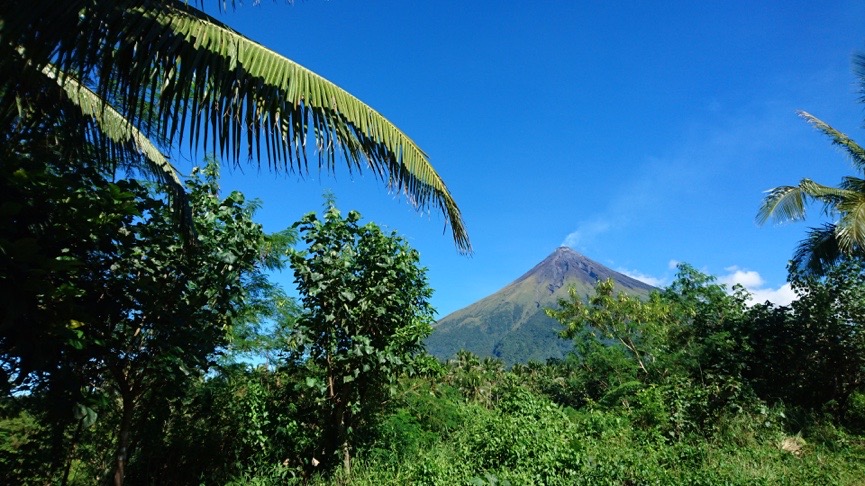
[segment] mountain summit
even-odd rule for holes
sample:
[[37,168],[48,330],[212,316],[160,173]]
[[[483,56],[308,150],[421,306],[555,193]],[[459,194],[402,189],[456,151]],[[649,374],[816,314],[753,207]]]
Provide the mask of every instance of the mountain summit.
[[450,358],[462,348],[480,356],[498,357],[508,365],[531,360],[544,361],[549,358],[560,358],[573,347],[571,343],[556,336],[561,327],[555,320],[545,315],[544,308],[556,307],[558,299],[567,297],[569,287],[574,286],[579,295],[590,295],[598,281],[613,279],[617,291],[646,296],[655,288],[615,271],[580,254],[568,247],[560,247],[526,273],[497,292],[443,318],[434,325],[434,329],[426,344],[429,352],[442,359]]

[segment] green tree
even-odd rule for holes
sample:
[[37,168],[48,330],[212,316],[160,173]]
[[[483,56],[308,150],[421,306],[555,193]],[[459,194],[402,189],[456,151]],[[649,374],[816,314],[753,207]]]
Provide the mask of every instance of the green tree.
[[[127,181],[108,183],[92,167],[84,166],[76,170],[48,165],[41,160],[25,157],[8,157],[0,170],[0,188],[6,197],[0,215],[0,288],[0,367],[7,409],[23,408],[42,422],[50,453],[38,469],[48,478],[62,467],[78,434],[66,436],[69,425],[77,429],[92,422],[93,388],[101,385],[85,332],[89,330],[83,323],[93,324],[98,298],[105,288],[96,276],[105,269],[98,261],[112,252],[121,229],[138,214],[133,192],[142,188]],[[4,477],[5,482],[17,483],[16,477]],[[73,417],[73,409],[80,413]]]
[[171,208],[166,200],[135,180],[110,183],[87,167],[59,171],[26,159],[2,181],[23,196],[21,204],[6,204],[0,223],[0,248],[8,257],[0,283],[10,306],[4,308],[0,346],[2,369],[17,390],[48,398],[57,446],[52,469],[57,470],[67,455],[63,445],[74,406],[86,417],[112,417],[117,404],[115,468],[115,483],[122,483],[136,433],[149,422],[156,407],[142,406],[145,401],[154,406],[179,393],[188,379],[204,372],[220,348],[227,344],[231,330],[247,318],[250,305],[261,299],[255,293],[269,289],[261,281],[264,268],[281,265],[282,238],[269,239],[252,219],[252,208],[238,192],[219,198],[215,163],[200,174],[196,171],[188,184],[193,219],[198,229],[195,245],[185,245],[178,233]]
[[559,309],[548,309],[544,311],[564,326],[561,336],[568,339],[582,338],[587,327],[597,338],[609,340],[626,351],[643,375],[649,375],[652,364],[657,358],[669,325],[669,310],[656,293],[651,294],[649,300],[645,301],[622,292],[614,294],[614,282],[609,279],[597,283],[594,295],[589,297],[587,301],[577,294],[574,288],[569,289],[569,299],[559,299]]
[[317,395],[321,405],[321,445],[315,458],[329,465],[340,453],[346,474],[350,474],[353,434],[360,428],[373,422],[385,403],[398,376],[413,370],[414,356],[423,350],[423,340],[430,334],[434,311],[428,302],[432,292],[428,285],[424,268],[419,267],[419,254],[395,233],[385,234],[374,222],[359,227],[360,214],[351,210],[344,220],[337,208],[331,205],[320,220],[315,213],[306,214],[296,225],[308,249],[293,252],[290,259],[304,311],[297,323],[294,349],[288,353],[288,360],[307,369],[307,385]]
[[715,277],[704,274],[687,264],[679,264],[676,279],[660,295],[669,307],[674,325],[670,329],[665,357],[669,368],[676,368],[705,384],[724,382],[731,386],[740,381],[746,355],[751,352],[745,341],[743,327],[747,320],[747,303],[750,297],[743,287],[737,285],[731,291],[725,285],[717,283]]
[[314,408],[294,392],[294,380],[302,378],[273,370],[265,366],[254,366],[244,363],[218,365],[206,375],[187,380],[186,386],[170,399],[148,401],[148,421],[142,421],[135,454],[131,459],[127,477],[130,484],[230,484],[248,484],[243,478],[276,474],[286,476],[296,472],[297,461],[315,439],[303,424],[310,421]]
[[813,410],[829,405],[829,411],[843,416],[851,394],[865,386],[865,262],[861,259],[849,259],[828,267],[823,278],[807,272],[792,272],[792,283],[798,297],[789,307],[757,306],[749,312],[750,325],[744,332],[754,351],[747,361],[747,375],[760,395],[771,401],[776,400]]
[[[692,432],[705,433],[711,431],[721,415],[741,409],[752,398],[743,382],[742,373],[751,354],[744,331],[747,296],[739,287],[730,295],[726,288],[688,265],[682,264],[674,282],[664,290],[653,292],[646,301],[623,294],[613,295],[612,281],[598,282],[595,294],[582,301],[573,293],[568,300],[562,299],[558,310],[546,311],[566,326],[561,336],[575,341],[574,353],[562,362],[552,363],[560,376],[557,383],[541,384],[540,389],[564,404],[580,405],[593,401],[608,407],[623,406],[636,422],[667,436],[681,438]],[[563,396],[556,388],[571,390]]]
[[60,140],[52,142],[70,153],[83,153],[96,145],[98,159],[106,166],[117,163],[117,154],[127,156],[132,167],[154,176],[167,184],[178,207],[186,203],[182,182],[163,149],[186,138],[191,147],[204,147],[237,164],[246,145],[248,159],[264,160],[273,171],[307,170],[307,148],[315,147],[319,168],[334,170],[337,156],[344,157],[350,170],[369,169],[395,191],[404,192],[416,208],[439,207],[451,225],[458,248],[471,251],[459,210],[448,190],[422,150],[387,119],[329,81],[240,34],[193,5],[201,6],[205,3],[176,0],[73,0],[59,4],[51,0],[11,1],[0,3],[0,135],[5,143],[15,143],[39,132],[46,119],[64,126]]
[[[780,221],[801,220],[805,218],[807,204],[817,201],[823,205],[823,212],[830,217],[836,217],[836,221],[809,230],[807,238],[801,242],[793,257],[794,266],[818,274],[824,273],[835,262],[844,257],[865,255],[865,180],[861,177],[847,176],[835,187],[822,185],[806,178],[795,186],[779,186],[769,191],[757,215],[758,224],[763,224],[771,218]],[[810,114],[800,110],[799,115],[827,136],[848,155],[856,170],[865,172],[865,149],[847,136]],[[861,92],[865,93],[865,55],[858,55],[854,59]]]
[[141,221],[130,221],[115,250],[105,262],[109,271],[99,276],[104,288],[104,301],[97,304],[99,314],[95,322],[89,323],[97,331],[88,337],[100,343],[98,358],[110,376],[109,384],[121,399],[122,409],[118,440],[116,483],[121,483],[138,400],[152,390],[169,395],[186,381],[188,375],[201,373],[209,367],[209,360],[219,347],[227,343],[228,330],[243,316],[248,303],[250,280],[264,270],[264,262],[279,264],[278,260],[269,259],[264,252],[270,248],[260,225],[252,221],[252,212],[239,192],[233,192],[223,199],[218,196],[218,171],[212,162],[200,176],[196,170],[188,183],[193,219],[197,229],[196,243],[192,248],[185,248],[176,233],[169,208],[161,201],[140,197],[142,214]]

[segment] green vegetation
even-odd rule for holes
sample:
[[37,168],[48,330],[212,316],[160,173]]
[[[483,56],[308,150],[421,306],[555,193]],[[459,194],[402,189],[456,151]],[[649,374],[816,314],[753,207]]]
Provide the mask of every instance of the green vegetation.
[[[172,230],[169,205],[132,180],[112,183],[121,188],[99,200],[100,219],[76,202],[82,220],[55,220],[40,212],[24,228],[50,248],[59,233],[45,230],[63,224],[92,225],[104,221],[111,245],[76,248],[71,266],[56,270],[41,257],[22,255],[14,261],[76,291],[56,294],[53,307],[21,300],[18,317],[46,313],[45,348],[22,347],[25,338],[0,340],[8,388],[0,403],[0,480],[10,484],[95,484],[120,479],[132,484],[774,484],[860,484],[865,470],[865,261],[845,258],[821,277],[802,272],[790,274],[799,297],[790,307],[750,306],[742,288],[730,293],[713,279],[684,264],[675,283],[644,300],[614,290],[611,281],[601,281],[587,301],[574,293],[551,311],[574,350],[563,359],[514,365],[509,371],[499,360],[462,351],[445,364],[424,353],[421,344],[431,328],[430,292],[417,253],[395,234],[387,234],[350,211],[344,218],[330,200],[322,218],[311,212],[296,224],[304,250],[286,250],[292,234],[266,235],[249,219],[253,208],[237,193],[218,198],[213,164],[188,182],[200,243],[189,250]],[[7,174],[5,186],[21,192],[40,182],[41,205],[53,205],[69,183],[50,168]],[[261,269],[288,261],[294,269],[301,297],[295,304],[261,278]],[[97,194],[90,183],[78,193],[89,205]],[[92,313],[68,326],[80,303]],[[193,251],[189,268],[171,252]],[[200,279],[203,267],[223,269],[218,276]],[[4,240],[23,226],[3,224]],[[84,270],[103,260],[98,279]],[[256,366],[236,357],[258,355]]]
[[74,462],[73,452],[94,423],[115,429],[111,434],[100,436],[103,465],[114,471],[117,482],[122,482],[128,461],[128,451],[141,440],[159,411],[193,380],[203,375],[221,348],[229,345],[233,329],[240,329],[259,302],[281,298],[266,280],[262,271],[282,265],[277,253],[284,252],[284,236],[268,237],[252,219],[253,207],[238,192],[219,199],[215,163],[195,172],[186,184],[196,233],[194,242],[185,244],[176,228],[170,204],[157,193],[135,180],[108,181],[98,172],[84,168],[51,167],[24,158],[16,165],[8,158],[0,184],[21,199],[6,201],[0,226],[4,266],[1,282],[5,309],[0,324],[0,361],[7,407],[36,418],[50,445],[51,463],[39,468],[25,467],[27,474],[67,475]]
[[295,374],[304,378],[309,394],[317,403],[319,445],[314,453],[325,470],[339,450],[345,474],[350,475],[351,449],[363,431],[372,427],[399,376],[413,370],[416,354],[423,349],[423,339],[429,335],[434,312],[427,300],[432,292],[426,284],[425,270],[419,267],[419,254],[394,233],[386,235],[373,223],[359,227],[360,214],[352,210],[344,220],[331,202],[321,222],[313,212],[297,223],[308,251],[291,253],[291,264],[305,312],[299,316],[292,334],[292,346],[286,356],[289,364],[296,367]]
[[[344,218],[330,200],[322,217],[310,213],[288,231],[268,235],[252,220],[257,205],[237,192],[221,196],[215,161],[181,180],[158,148],[186,135],[236,162],[244,140],[256,152],[263,137],[269,162],[298,170],[307,163],[302,149],[310,132],[328,169],[341,149],[352,168],[368,162],[373,171],[407,192],[422,206],[431,201],[447,213],[460,249],[470,249],[457,208],[422,152],[386,120],[326,81],[239,35],[183,1],[79,1],[56,4],[38,0],[25,9],[13,2],[0,4],[0,322],[0,477],[2,484],[492,484],[861,484],[865,471],[865,266],[859,236],[861,180],[849,178],[838,191],[804,185],[791,205],[775,198],[765,214],[816,197],[843,215],[831,235],[840,253],[819,260],[819,271],[792,264],[790,278],[799,298],[790,306],[748,305],[744,289],[728,290],[686,264],[673,284],[642,299],[618,291],[613,281],[602,279],[587,300],[576,290],[549,310],[570,352],[559,359],[513,365],[463,350],[445,364],[423,352],[433,313],[428,301],[431,293],[418,253],[395,233],[387,234],[352,211]],[[288,266],[294,271],[300,298],[292,300],[267,279],[267,271]],[[814,121],[853,153],[862,167],[861,147]],[[554,291],[564,288],[564,276],[552,272]],[[528,313],[515,307],[496,309],[502,316]],[[134,179],[137,171],[154,176],[158,184]],[[226,38],[236,49],[220,50]]]

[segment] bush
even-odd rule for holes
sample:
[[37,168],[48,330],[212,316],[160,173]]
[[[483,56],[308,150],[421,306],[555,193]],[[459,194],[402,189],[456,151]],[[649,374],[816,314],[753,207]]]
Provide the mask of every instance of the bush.
[[858,391],[851,394],[848,400],[848,404],[844,420],[845,425],[853,432],[860,434],[865,434],[865,392]]

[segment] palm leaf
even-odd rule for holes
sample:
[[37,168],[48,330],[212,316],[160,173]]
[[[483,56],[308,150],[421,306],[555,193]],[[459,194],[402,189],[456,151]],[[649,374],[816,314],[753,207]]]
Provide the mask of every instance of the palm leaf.
[[859,101],[865,104],[865,53],[858,53],[853,56],[853,70],[858,79],[860,97]]
[[819,119],[804,111],[796,112],[810,124],[826,135],[829,136],[833,144],[843,148],[850,157],[855,167],[861,170],[865,170],[865,150],[846,135],[838,131]]
[[782,186],[769,190],[758,212],[756,219],[758,224],[763,225],[770,219],[774,219],[779,222],[801,220],[805,218],[806,212],[806,206],[809,201],[818,201],[823,203],[826,215],[837,213],[843,201],[856,196],[855,191],[823,185],[808,179],[802,179],[798,186]]
[[[140,10],[143,19],[153,19],[153,29],[170,29],[174,36],[182,39],[180,46],[167,52],[174,76],[163,80],[162,104],[178,107],[192,85],[188,80],[205,84],[224,99],[226,91],[233,98],[228,101],[217,98],[200,103],[173,110],[172,126],[183,111],[201,112],[203,119],[210,120],[210,138],[223,154],[238,158],[242,143],[247,142],[249,158],[253,156],[254,140],[267,137],[271,146],[286,145],[286,151],[274,151],[272,158],[298,168],[301,159],[290,156],[307,145],[307,136],[312,133],[319,158],[319,167],[334,168],[334,158],[338,149],[352,168],[363,169],[363,162],[393,190],[404,192],[413,205],[425,208],[432,200],[441,208],[452,225],[455,238],[462,249],[469,248],[460,214],[446,186],[429,162],[427,155],[406,135],[380,114],[331,82],[271,50],[235,32],[223,24],[182,2],[175,2],[158,13],[153,9]],[[198,137],[199,126],[191,126],[193,137]],[[288,154],[288,160],[282,159],[281,154]]]
[[827,269],[841,258],[843,254],[837,237],[836,224],[826,224],[821,227],[810,229],[806,238],[798,246],[790,263],[794,269],[818,275],[824,274]]
[[842,251],[849,253],[853,252],[857,248],[865,248],[865,181],[857,178],[846,177],[842,183],[848,194],[837,206],[837,210],[841,217],[837,224],[836,234]]
[[756,219],[758,224],[763,225],[770,219],[774,219],[777,221],[787,221],[804,219],[806,202],[804,193],[799,186],[780,186],[767,191],[767,195],[758,211]]
[[133,147],[134,151],[141,155],[145,163],[143,167],[145,173],[161,182],[168,191],[172,205],[181,217],[181,224],[188,236],[191,236],[192,226],[191,208],[182,182],[176,170],[162,152],[121,114],[103,99],[72,76],[65,74],[54,66],[48,65],[42,68],[43,74],[58,84],[65,92],[68,100],[80,109],[83,115],[92,119],[100,128],[99,132],[114,143]]
[[[96,80],[91,90],[104,99],[118,93],[117,111],[130,121],[157,118],[151,125],[160,127],[168,142],[181,141],[187,132],[190,146],[210,149],[237,164],[245,147],[247,157],[266,161],[272,170],[308,170],[307,151],[314,151],[320,167],[332,172],[338,155],[345,158],[350,171],[369,169],[392,190],[402,192],[416,208],[439,207],[450,224],[456,244],[463,252],[471,249],[460,211],[443,181],[431,165],[426,154],[413,141],[381,115],[329,81],[241,35],[220,22],[179,0],[71,0],[58,9],[51,0],[34,0],[26,5],[12,1],[0,6],[0,42],[23,47],[38,69],[51,62],[64,72]],[[0,98],[10,92],[0,84]]]
[[[791,263],[794,267],[814,274],[824,274],[825,270],[843,256],[847,257],[865,254],[865,180],[855,177],[844,177],[838,188],[825,186],[804,178],[798,186],[782,186],[769,191],[757,213],[757,223],[764,224],[770,217],[780,221],[804,219],[805,207],[809,200],[822,202],[826,215],[840,216],[837,222],[810,230],[807,238],[801,242]],[[799,111],[800,116],[831,139],[833,144],[842,148],[849,155],[856,169],[865,171],[865,149],[848,137],[807,112]],[[855,71],[860,80],[863,97],[861,101],[865,102],[865,55],[860,54],[854,57]]]

